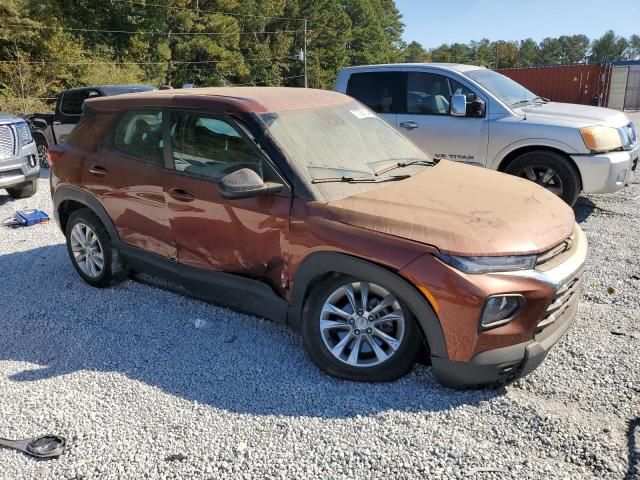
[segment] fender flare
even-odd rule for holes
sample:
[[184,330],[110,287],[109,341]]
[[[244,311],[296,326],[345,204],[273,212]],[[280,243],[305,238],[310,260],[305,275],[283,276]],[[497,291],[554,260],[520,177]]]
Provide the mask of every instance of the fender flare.
[[120,241],[118,233],[113,222],[105,209],[96,197],[82,189],[68,185],[62,185],[57,188],[54,195],[54,210],[57,223],[62,228],[59,216],[59,211],[61,204],[65,201],[74,201],[84,205],[95,213],[105,227],[111,238],[115,243]]
[[288,323],[295,329],[300,330],[307,294],[315,279],[329,273],[338,273],[357,277],[368,281],[380,283],[391,290],[399,299],[410,308],[419,324],[428,344],[431,356],[437,357],[448,358],[445,337],[439,319],[429,303],[419,291],[403,278],[386,268],[357,257],[334,252],[318,252],[310,255],[302,261],[295,275],[291,298],[291,302],[288,312]]
[[570,155],[578,153],[572,146],[563,142],[557,140],[545,138],[529,138],[514,142],[504,147],[492,160],[491,165],[486,166],[494,170],[498,170],[505,158],[517,150],[524,148],[537,148],[542,149],[549,148],[563,152],[567,155]]
[[55,144],[51,133],[50,128],[42,128],[39,126],[32,126],[31,133],[37,144],[38,142],[35,137],[39,137],[44,139],[47,148]]

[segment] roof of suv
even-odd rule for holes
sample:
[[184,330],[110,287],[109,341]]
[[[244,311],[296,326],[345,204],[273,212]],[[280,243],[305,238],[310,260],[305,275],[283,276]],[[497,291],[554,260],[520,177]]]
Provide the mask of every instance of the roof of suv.
[[462,72],[480,69],[484,69],[485,67],[464,64],[452,63],[397,63],[393,64],[366,65],[358,66],[348,67],[343,70],[352,70],[381,68],[387,69],[392,68],[415,67],[426,67],[444,70]]
[[105,111],[118,111],[128,108],[151,107],[169,107],[173,106],[190,107],[205,107],[214,111],[226,111],[262,113],[325,107],[348,103],[354,100],[342,94],[330,91],[312,89],[277,87],[211,87],[205,88],[167,90],[128,94],[111,97],[96,98],[85,101],[89,108]]

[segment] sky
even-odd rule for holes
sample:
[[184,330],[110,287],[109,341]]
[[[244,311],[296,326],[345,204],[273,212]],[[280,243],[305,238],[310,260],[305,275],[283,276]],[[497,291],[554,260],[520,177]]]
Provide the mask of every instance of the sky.
[[562,35],[584,34],[591,38],[597,38],[610,29],[628,38],[633,33],[640,35],[640,0],[469,0],[394,0],[402,15],[405,26],[404,40],[408,43],[415,40],[419,42],[426,48],[433,48],[445,43],[465,43],[485,37],[491,40],[519,40],[529,37],[539,41],[546,37],[558,37]]

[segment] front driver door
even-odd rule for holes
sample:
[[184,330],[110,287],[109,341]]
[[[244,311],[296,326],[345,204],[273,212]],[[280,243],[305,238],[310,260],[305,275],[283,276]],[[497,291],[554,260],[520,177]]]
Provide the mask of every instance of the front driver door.
[[286,251],[286,233],[288,229],[291,198],[288,192],[244,199],[226,200],[218,192],[218,183],[223,177],[240,168],[251,168],[266,180],[284,183],[244,129],[227,116],[185,111],[171,111],[170,116],[170,133],[173,170],[166,194],[171,224],[176,237],[179,264],[208,270],[232,273],[265,280],[278,289],[284,288],[283,282],[286,275],[283,258]]
[[424,150],[438,159],[446,159],[485,166],[488,146],[488,122],[486,118],[464,117],[454,117],[449,115],[449,105],[452,94],[465,94],[469,100],[474,98],[475,92],[455,79],[448,76],[428,72],[408,71],[406,75],[406,104],[397,119],[398,129]]

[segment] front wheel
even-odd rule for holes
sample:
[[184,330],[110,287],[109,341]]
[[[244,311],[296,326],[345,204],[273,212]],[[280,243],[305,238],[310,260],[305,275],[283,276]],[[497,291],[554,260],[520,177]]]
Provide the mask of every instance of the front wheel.
[[19,199],[28,198],[32,196],[37,192],[38,184],[37,178],[26,183],[13,187],[6,189],[8,193],[11,197],[15,199]]
[[305,305],[302,332],[304,344],[310,356],[320,369],[332,376],[348,380],[372,382],[392,381],[408,373],[416,361],[420,348],[420,335],[416,322],[408,308],[400,302],[396,295],[380,284],[359,279],[341,276],[328,279],[314,289]]
[[571,206],[575,204],[581,191],[581,183],[579,174],[576,168],[567,158],[560,154],[552,151],[539,150],[525,153],[519,156],[506,167],[505,173],[527,179],[545,188],[562,199]]

